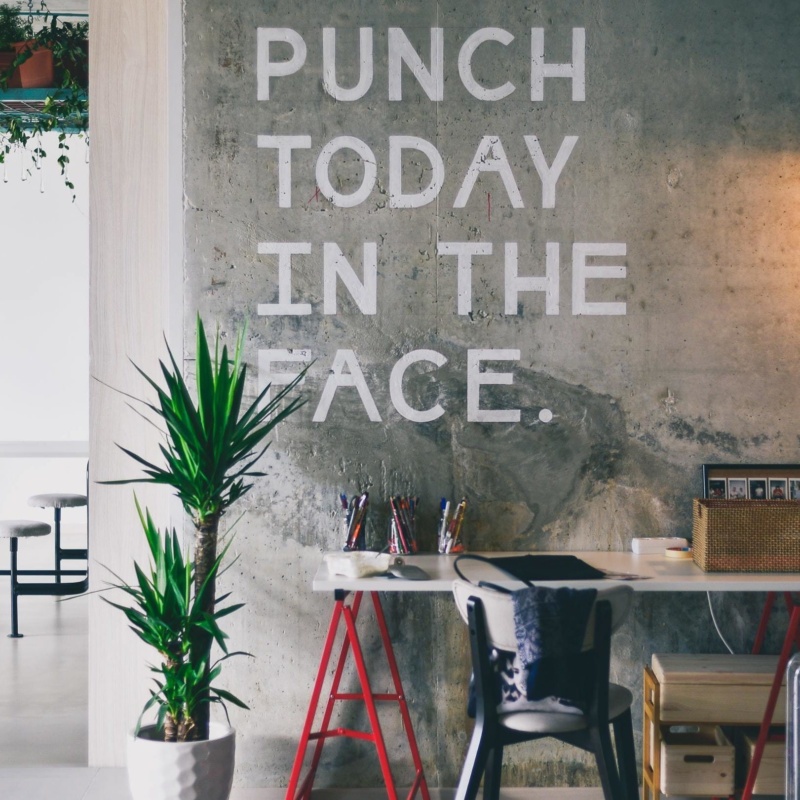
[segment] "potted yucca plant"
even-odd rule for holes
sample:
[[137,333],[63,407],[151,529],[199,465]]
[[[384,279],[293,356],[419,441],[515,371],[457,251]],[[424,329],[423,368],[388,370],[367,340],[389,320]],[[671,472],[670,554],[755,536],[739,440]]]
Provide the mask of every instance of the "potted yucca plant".
[[[153,665],[156,686],[142,713],[157,707],[156,725],[137,729],[129,741],[129,776],[134,799],[182,798],[177,785],[188,782],[173,769],[153,770],[153,758],[168,758],[198,766],[202,770],[194,779],[204,786],[202,797],[212,800],[228,797],[233,768],[233,733],[209,727],[209,708],[213,704],[246,706],[230,692],[215,685],[224,660],[240,653],[229,651],[219,621],[242,606],[234,604],[221,607],[229,595],[216,599],[216,581],[228,546],[218,548],[220,520],[228,509],[252,487],[252,480],[265,474],[256,470],[256,463],[269,445],[266,440],[273,428],[305,404],[300,397],[290,397],[306,370],[267,401],[268,386],[250,402],[245,401],[246,366],[241,361],[243,333],[239,335],[232,357],[216,337],[212,356],[202,321],[197,317],[195,393],[191,393],[170,350],[168,363],[160,362],[163,385],[136,366],[156,395],[153,401],[139,400],[164,425],[163,464],[156,464],[124,447],[120,448],[143,467],[144,477],[104,482],[109,484],[152,483],[171,486],[195,525],[192,557],[183,556],[176,533],[160,532],[146,510],[138,510],[152,560],[146,569],[135,563],[136,583],[115,582],[134,602],[132,607],[114,604],[123,610],[137,635],[158,652],[160,663]],[[210,749],[219,748],[230,773],[219,777],[208,761]],[[184,758],[183,751],[187,748],[201,749],[201,755]],[[137,778],[132,770],[141,764],[145,773]],[[215,659],[211,650],[217,645],[222,655]],[[223,787],[210,794],[212,784]],[[158,786],[165,779],[171,786]]]

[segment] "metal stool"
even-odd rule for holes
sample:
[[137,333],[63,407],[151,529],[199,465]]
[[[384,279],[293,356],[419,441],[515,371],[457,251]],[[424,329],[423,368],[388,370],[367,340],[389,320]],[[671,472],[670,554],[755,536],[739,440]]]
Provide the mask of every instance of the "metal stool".
[[54,521],[55,541],[54,545],[55,559],[55,581],[60,585],[62,575],[85,575],[88,570],[62,570],[61,565],[62,560],[88,560],[88,548],[73,549],[61,547],[61,508],[76,507],[85,507],[87,503],[87,496],[82,494],[62,493],[54,493],[52,494],[38,494],[28,498],[28,506],[54,509]]
[[21,592],[21,586],[17,579],[17,560],[18,538],[48,535],[51,531],[51,527],[48,523],[26,520],[0,520],[0,538],[8,538],[10,542],[10,565],[11,601],[11,614],[12,630],[8,638],[23,638],[18,629],[17,597]]

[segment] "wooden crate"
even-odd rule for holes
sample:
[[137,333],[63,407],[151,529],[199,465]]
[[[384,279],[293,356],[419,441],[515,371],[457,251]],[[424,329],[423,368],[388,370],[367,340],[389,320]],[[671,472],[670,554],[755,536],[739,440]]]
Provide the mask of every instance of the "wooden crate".
[[733,794],[735,771],[734,747],[719,727],[714,725],[696,726],[665,726],[661,733],[661,770],[660,791],[666,795],[726,796]]
[[[786,786],[786,745],[785,736],[778,730],[772,732],[769,740],[767,741],[753,789],[753,793],[759,795],[784,795]],[[749,770],[758,736],[758,729],[744,729],[737,738],[737,761],[744,774]]]
[[[660,719],[662,723],[758,724],[762,721],[779,656],[745,655],[653,654],[652,670],[660,687]],[[778,698],[773,723],[778,724],[785,722],[785,685]]]

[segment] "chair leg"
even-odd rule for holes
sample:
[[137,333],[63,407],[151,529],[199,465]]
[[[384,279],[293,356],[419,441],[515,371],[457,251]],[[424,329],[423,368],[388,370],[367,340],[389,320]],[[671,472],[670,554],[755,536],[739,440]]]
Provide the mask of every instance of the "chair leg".
[[624,800],[625,794],[622,789],[611,739],[609,726],[591,727],[589,733],[592,743],[605,800]]
[[482,724],[476,722],[469,748],[461,774],[455,796],[455,800],[475,800],[480,784],[481,779],[486,771],[487,760],[492,754],[492,750],[487,740],[486,731]]
[[11,600],[11,632],[7,638],[22,638],[23,635],[19,633],[18,626],[18,595],[17,590],[18,586],[17,573],[17,560],[18,540],[16,536],[9,539],[10,545],[10,578]]
[[484,778],[484,785],[483,800],[499,800],[501,781],[503,750],[503,746],[498,744],[494,746],[488,754]]
[[637,772],[631,713],[629,708],[623,713],[614,719],[613,724],[615,743],[619,768],[619,777],[627,800],[639,800],[639,784]]

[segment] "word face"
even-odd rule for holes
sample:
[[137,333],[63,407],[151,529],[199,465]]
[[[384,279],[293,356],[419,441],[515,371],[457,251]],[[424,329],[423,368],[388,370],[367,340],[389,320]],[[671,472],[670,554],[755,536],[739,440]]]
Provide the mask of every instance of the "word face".
[[[476,349],[467,351],[467,422],[517,423],[520,419],[520,409],[488,409],[481,406],[480,387],[491,385],[513,385],[513,373],[492,371],[483,367],[486,362],[518,361],[521,357],[519,349]],[[370,422],[381,422],[382,418],[354,350],[338,349],[330,366],[327,379],[313,416],[313,422],[325,422],[338,392],[355,390]],[[447,364],[447,358],[436,350],[420,349],[405,354],[392,367],[389,378],[389,393],[393,407],[403,418],[416,423],[432,422],[444,414],[445,410],[439,402],[426,409],[418,409],[411,406],[404,395],[403,386],[406,373],[413,366],[424,363],[437,369]],[[287,385],[299,374],[274,369],[274,364],[307,363],[313,358],[310,350],[265,349],[258,351],[259,390],[269,386]]]

